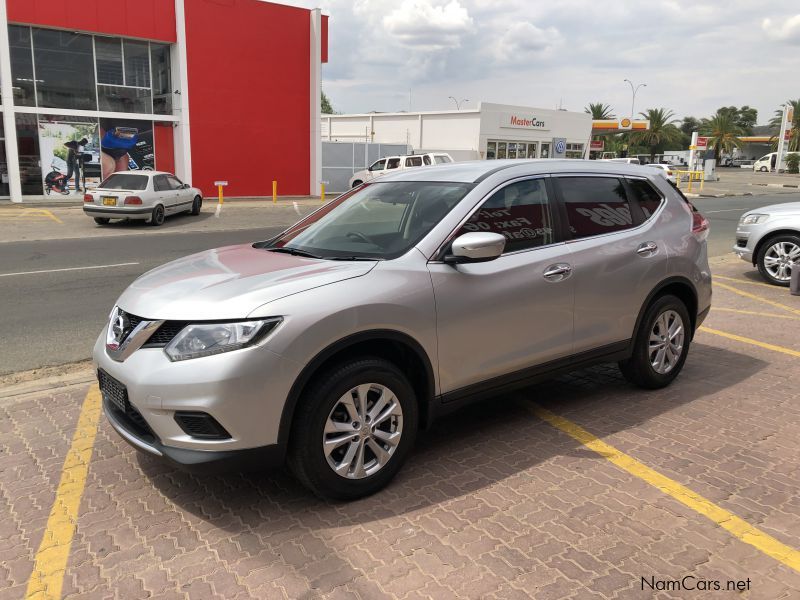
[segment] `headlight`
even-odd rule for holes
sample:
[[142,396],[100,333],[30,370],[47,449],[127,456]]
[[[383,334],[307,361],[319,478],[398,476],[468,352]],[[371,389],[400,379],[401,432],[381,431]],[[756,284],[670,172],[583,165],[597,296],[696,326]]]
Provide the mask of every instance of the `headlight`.
[[255,344],[277,327],[282,320],[280,317],[267,319],[229,323],[212,323],[190,324],[183,328],[164,349],[171,361],[179,361],[212,355],[239,349]]
[[740,224],[745,225],[756,224],[765,221],[769,215],[765,214],[751,214],[743,216],[740,220]]

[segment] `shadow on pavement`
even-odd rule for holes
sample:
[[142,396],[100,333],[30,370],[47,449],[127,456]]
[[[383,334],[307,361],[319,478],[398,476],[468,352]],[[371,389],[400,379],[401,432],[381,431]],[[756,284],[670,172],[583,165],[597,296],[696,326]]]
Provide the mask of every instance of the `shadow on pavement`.
[[703,344],[694,344],[683,372],[673,386],[657,391],[638,390],[625,382],[615,365],[604,365],[574,372],[510,395],[499,396],[437,421],[430,430],[421,433],[410,459],[389,487],[371,497],[348,503],[330,503],[317,499],[284,472],[203,476],[185,473],[147,456],[138,457],[141,468],[159,490],[185,510],[217,526],[234,531],[244,525],[266,536],[299,522],[308,528],[348,526],[372,522],[462,497],[528,469],[555,456],[586,452],[578,443],[531,415],[521,404],[529,400],[581,424],[599,437],[636,427],[661,414],[738,384],[766,367],[767,363],[750,356]]

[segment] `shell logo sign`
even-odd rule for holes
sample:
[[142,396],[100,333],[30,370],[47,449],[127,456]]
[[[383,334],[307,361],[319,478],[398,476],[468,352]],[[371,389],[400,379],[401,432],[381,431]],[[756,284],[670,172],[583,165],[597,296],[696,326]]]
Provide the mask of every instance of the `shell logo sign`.
[[627,130],[632,128],[632,122],[630,118],[624,118],[620,120],[619,124],[619,128]]

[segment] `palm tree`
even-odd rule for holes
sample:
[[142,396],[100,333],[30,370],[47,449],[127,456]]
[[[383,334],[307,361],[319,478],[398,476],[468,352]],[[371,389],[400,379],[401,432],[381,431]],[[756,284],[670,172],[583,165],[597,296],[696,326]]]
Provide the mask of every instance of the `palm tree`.
[[743,128],[737,124],[735,117],[728,113],[723,111],[719,111],[710,119],[703,119],[701,124],[700,131],[703,135],[709,137],[708,143],[708,147],[714,149],[718,162],[724,152],[732,154],[734,148],[741,147],[742,143],[738,138],[744,134]]
[[597,103],[591,103],[585,108],[585,112],[591,115],[593,120],[602,120],[615,118],[612,107],[610,105],[599,102]]
[[650,161],[654,162],[656,153],[661,146],[672,143],[679,143],[682,138],[681,131],[677,128],[675,124],[678,120],[674,118],[674,113],[664,108],[652,108],[639,114],[650,122],[649,130],[634,132],[630,134],[631,144],[637,144],[648,147],[650,151]]
[[800,150],[800,99],[795,100],[789,100],[780,106],[782,107],[774,112],[775,116],[770,120],[769,124],[774,130],[774,135],[777,143],[777,138],[780,134],[780,129],[782,122],[784,106],[788,105],[793,107],[793,117],[791,125],[792,129],[790,134],[789,151],[796,151]]

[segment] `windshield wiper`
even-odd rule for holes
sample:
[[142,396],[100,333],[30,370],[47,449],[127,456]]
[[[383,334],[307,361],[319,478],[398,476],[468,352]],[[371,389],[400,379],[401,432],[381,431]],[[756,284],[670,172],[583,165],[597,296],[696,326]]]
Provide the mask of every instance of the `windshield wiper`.
[[287,247],[272,247],[270,248],[264,248],[264,249],[272,252],[276,252],[285,253],[297,256],[305,257],[309,258],[320,259],[321,257],[303,250]]
[[355,256],[328,256],[324,257],[321,257],[325,260],[342,261],[368,261],[372,262],[385,260],[382,258],[375,257]]

